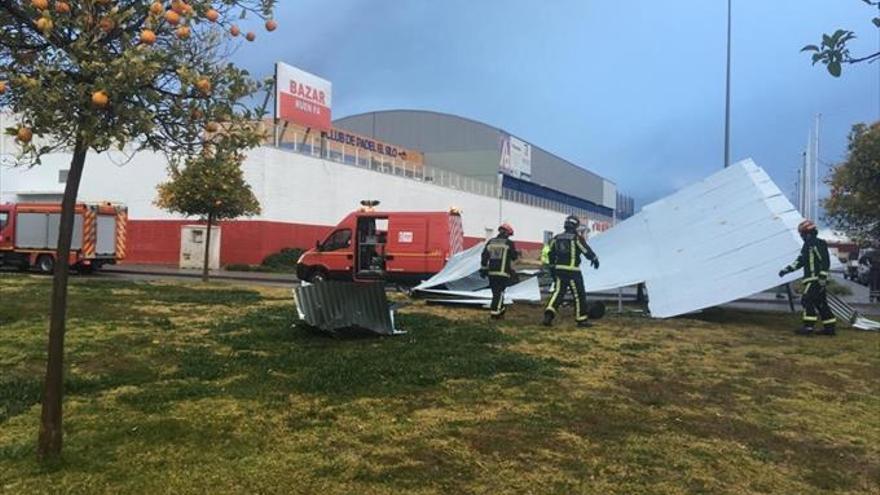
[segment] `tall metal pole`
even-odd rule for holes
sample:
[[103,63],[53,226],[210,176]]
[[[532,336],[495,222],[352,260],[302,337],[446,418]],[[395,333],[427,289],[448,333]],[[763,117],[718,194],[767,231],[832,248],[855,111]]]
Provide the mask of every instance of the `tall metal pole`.
[[727,168],[730,164],[730,97],[731,75],[731,28],[732,21],[731,17],[732,9],[732,0],[728,0],[727,5],[727,41],[726,50],[727,54],[726,69],[726,89],[725,112],[724,143],[724,167]]
[[816,115],[815,144],[813,174],[811,186],[812,190],[811,195],[812,202],[811,207],[811,218],[817,221],[818,213],[818,177],[821,163],[820,158],[820,132],[821,112]]

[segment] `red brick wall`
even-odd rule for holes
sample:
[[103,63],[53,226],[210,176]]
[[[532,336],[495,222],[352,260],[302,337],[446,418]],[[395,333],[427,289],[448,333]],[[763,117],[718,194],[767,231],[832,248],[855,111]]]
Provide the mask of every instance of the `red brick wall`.
[[[325,226],[267,221],[236,220],[221,222],[221,265],[238,263],[259,264],[265,256],[287,247],[307,249],[314,247],[316,240],[322,240],[332,230],[333,226]],[[127,242],[128,252],[124,263],[139,264],[177,265],[179,261],[181,237],[181,226],[200,223],[189,220],[130,220],[128,224]],[[542,248],[540,243],[517,241],[518,250],[531,250]],[[465,247],[470,247],[482,241],[480,237],[465,237]]]

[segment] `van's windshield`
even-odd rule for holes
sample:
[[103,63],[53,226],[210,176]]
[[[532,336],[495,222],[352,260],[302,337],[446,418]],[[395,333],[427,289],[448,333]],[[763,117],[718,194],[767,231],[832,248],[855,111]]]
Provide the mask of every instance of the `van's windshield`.
[[346,248],[350,246],[351,238],[351,229],[342,229],[334,232],[327,238],[321,246],[321,251],[332,251]]

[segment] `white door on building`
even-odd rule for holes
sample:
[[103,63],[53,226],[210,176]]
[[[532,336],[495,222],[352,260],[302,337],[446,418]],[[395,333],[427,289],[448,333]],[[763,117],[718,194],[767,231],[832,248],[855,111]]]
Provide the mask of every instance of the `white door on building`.
[[[203,268],[204,260],[207,229],[206,225],[185,225],[181,227],[180,268],[184,268],[199,269]],[[220,261],[221,229],[217,226],[212,226],[211,231],[211,243],[209,255],[209,268],[215,270],[220,268]]]

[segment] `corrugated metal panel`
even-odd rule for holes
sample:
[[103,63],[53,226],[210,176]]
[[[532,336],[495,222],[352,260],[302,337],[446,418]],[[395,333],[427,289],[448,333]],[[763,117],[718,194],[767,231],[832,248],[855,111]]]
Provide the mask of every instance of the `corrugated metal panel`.
[[45,249],[48,245],[48,215],[41,213],[19,213],[16,219],[16,229],[15,236],[16,246],[20,248],[41,249]]
[[[54,249],[57,245],[60,214],[30,213],[19,213],[16,219],[16,246],[20,248],[33,249]],[[71,249],[80,249],[82,245],[82,216],[77,214],[74,218],[74,228]]]
[[603,204],[604,197],[603,180],[600,176],[581,168],[550,153],[540,148],[532,146],[532,181],[568,194],[586,199],[597,204]]
[[293,289],[296,307],[301,319],[310,325],[328,332],[335,333],[341,330],[352,328],[366,329],[380,334],[391,335],[403,333],[396,330],[394,324],[394,310],[389,304],[383,285],[378,283],[365,284],[344,282],[323,282],[314,284],[303,284]]
[[[438,153],[484,151],[494,153],[497,159],[492,165],[496,172],[500,163],[500,152],[501,138],[509,133],[486,124],[457,116],[428,111],[394,110],[368,113],[339,119],[333,124],[343,129],[425,152],[428,164],[445,168],[449,163],[430,163],[430,153]],[[531,165],[533,182],[613,208],[615,203],[605,204],[603,178],[532,144]],[[471,176],[460,167],[455,167],[456,172]],[[483,166],[474,173],[483,173]],[[484,164],[484,156],[479,163]]]
[[603,180],[603,186],[604,196],[603,205],[609,208],[613,209],[617,209],[617,189],[615,184],[607,180]]
[[96,254],[101,255],[110,255],[115,254],[116,248],[116,215],[98,215],[97,220],[97,245]]
[[[57,245],[59,225],[60,225],[60,214],[48,214],[48,239],[47,248],[55,248]],[[81,214],[75,214],[72,238],[71,243],[71,249],[78,250],[82,248],[83,240],[83,219]]]

